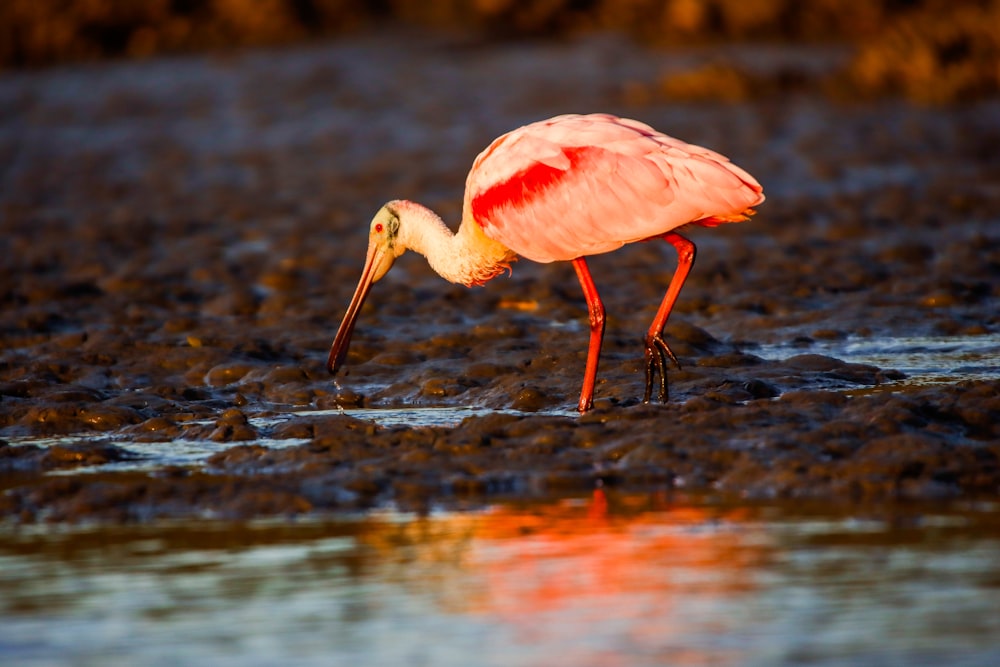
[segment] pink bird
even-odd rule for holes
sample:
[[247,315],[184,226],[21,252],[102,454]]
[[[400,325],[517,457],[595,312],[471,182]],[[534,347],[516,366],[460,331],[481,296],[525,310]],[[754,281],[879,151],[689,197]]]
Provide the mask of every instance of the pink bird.
[[590,343],[578,408],[581,413],[592,408],[599,357],[605,328],[605,310],[584,257],[609,252],[629,243],[660,238],[675,246],[679,264],[645,338],[645,403],[650,401],[657,371],[659,375],[658,399],[667,402],[667,359],[680,366],[661,333],[695,258],[695,244],[675,231],[686,225],[712,226],[746,220],[764,199],[761,186],[752,176],[716,152],[669,137],[640,122],[604,114],[558,116],[521,127],[497,138],[477,157],[467,178],[462,220],[457,233],[452,233],[437,214],[419,204],[401,199],[386,203],[371,221],[367,254],[362,276],[331,347],[327,367],[334,374],[343,365],[357,317],[372,285],[384,276],[397,258],[409,249],[424,255],[432,268],[446,280],[468,286],[481,285],[507,270],[519,255],[537,262],[572,261],[589,309]]

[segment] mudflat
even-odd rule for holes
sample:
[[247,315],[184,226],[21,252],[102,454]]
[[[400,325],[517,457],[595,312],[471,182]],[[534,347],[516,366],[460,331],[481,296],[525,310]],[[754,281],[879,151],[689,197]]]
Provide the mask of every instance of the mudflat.
[[[717,50],[651,50],[617,38],[591,36],[554,43],[473,43],[409,32],[381,32],[318,45],[13,72],[0,79],[0,301],[0,516],[9,521],[142,521],[159,517],[300,515],[391,504],[417,509],[604,487],[701,490],[751,497],[819,498],[839,502],[996,496],[1000,486],[1000,164],[1000,104],[993,98],[954,106],[922,106],[895,99],[841,101],[803,83],[842,62],[843,54],[825,47],[726,47],[762,81],[797,80],[733,101],[677,99],[658,83],[663,72],[712,60]],[[324,369],[328,347],[359,276],[370,217],[389,198],[420,200],[457,225],[465,176],[477,152],[505,130],[559,113],[596,111],[634,117],[672,135],[726,154],[760,180],[768,198],[752,221],[689,233],[700,253],[665,334],[682,367],[671,371],[668,403],[643,405],[643,338],[676,263],[669,244],[640,243],[590,261],[609,315],[594,412],[575,414],[588,339],[585,303],[570,265],[517,262],[511,275],[472,290],[442,282],[418,256],[407,256],[373,291],[359,321],[345,369],[334,379]],[[435,410],[451,416],[438,423],[387,419],[401,411]],[[170,456],[192,442],[209,452],[193,463]]]

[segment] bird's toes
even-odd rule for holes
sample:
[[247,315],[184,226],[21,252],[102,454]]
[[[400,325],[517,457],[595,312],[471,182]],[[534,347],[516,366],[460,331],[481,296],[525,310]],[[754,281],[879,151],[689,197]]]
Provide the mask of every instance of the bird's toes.
[[649,404],[652,396],[652,392],[655,376],[655,369],[657,364],[656,359],[657,355],[647,346],[645,358],[646,359],[645,368],[645,386],[643,403]]
[[643,402],[647,403],[651,402],[653,386],[658,372],[659,380],[657,388],[657,397],[659,402],[667,403],[669,396],[667,373],[667,360],[669,359],[677,369],[681,371],[681,365],[667,343],[662,337],[658,336],[647,337],[645,350],[646,364],[646,381]]
[[[657,397],[659,402],[666,403],[668,394],[667,377],[667,356],[673,357],[668,348],[666,352],[661,346],[654,343],[646,348],[646,362],[645,367],[646,373],[643,403],[647,404],[651,402],[654,382],[657,386]],[[657,375],[659,375],[657,383]]]
[[682,370],[680,363],[665,340],[661,337],[656,337],[655,342],[658,349],[671,360],[671,361],[678,370]]

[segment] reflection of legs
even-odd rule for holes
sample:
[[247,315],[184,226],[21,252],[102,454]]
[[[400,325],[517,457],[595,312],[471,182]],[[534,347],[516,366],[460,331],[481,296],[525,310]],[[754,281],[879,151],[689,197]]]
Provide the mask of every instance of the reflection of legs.
[[605,309],[593,281],[585,260],[581,257],[573,260],[573,265],[575,269],[585,296],[588,307],[591,333],[583,385],[578,408],[580,412],[585,412],[592,408],[598,363],[602,344],[605,326]]
[[659,402],[666,402],[668,397],[666,362],[668,358],[680,369],[680,366],[675,356],[662,336],[667,320],[693,264],[696,253],[696,247],[691,241],[676,233],[671,232],[661,237],[674,246],[678,254],[678,265],[664,298],[648,331],[645,340],[646,382],[643,402],[648,403],[651,399],[654,376],[658,370],[660,377],[658,397]]

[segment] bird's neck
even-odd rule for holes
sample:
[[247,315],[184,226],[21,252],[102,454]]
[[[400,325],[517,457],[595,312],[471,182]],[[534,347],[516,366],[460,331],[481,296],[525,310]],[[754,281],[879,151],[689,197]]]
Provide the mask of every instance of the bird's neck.
[[452,233],[439,216],[424,206],[408,201],[398,201],[390,203],[400,217],[400,232],[399,241],[406,248],[422,254],[427,260],[432,269],[448,281],[469,286],[482,284],[510,268],[510,263],[516,260],[516,255],[503,245],[487,237],[477,223],[470,218],[463,220],[457,233]]

